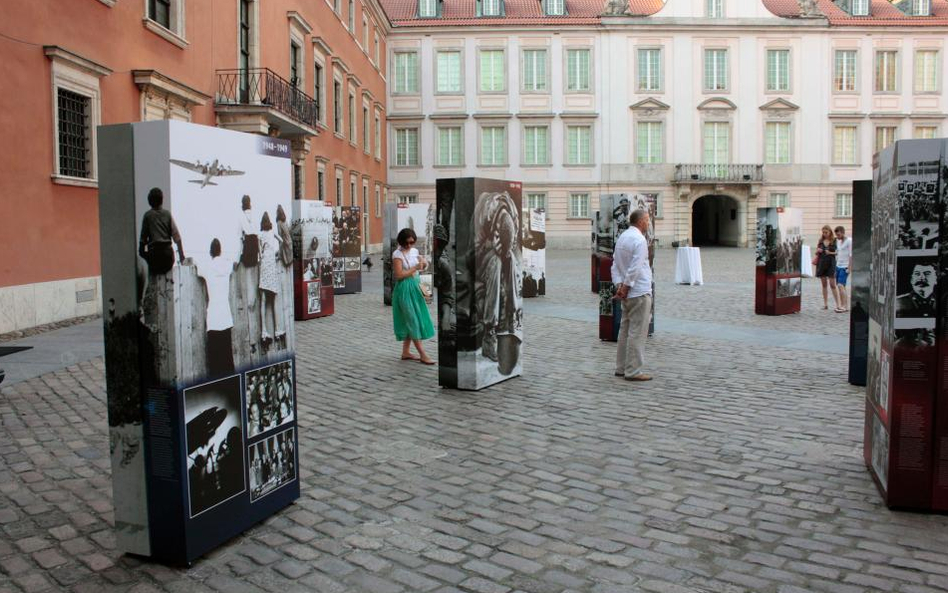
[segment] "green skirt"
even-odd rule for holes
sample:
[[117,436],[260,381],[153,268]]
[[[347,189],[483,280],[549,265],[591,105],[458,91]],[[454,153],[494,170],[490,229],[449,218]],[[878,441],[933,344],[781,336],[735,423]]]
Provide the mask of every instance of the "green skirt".
[[402,341],[408,339],[425,340],[433,337],[435,333],[426,302],[422,292],[419,279],[417,275],[412,276],[396,281],[392,296],[394,331],[397,340]]

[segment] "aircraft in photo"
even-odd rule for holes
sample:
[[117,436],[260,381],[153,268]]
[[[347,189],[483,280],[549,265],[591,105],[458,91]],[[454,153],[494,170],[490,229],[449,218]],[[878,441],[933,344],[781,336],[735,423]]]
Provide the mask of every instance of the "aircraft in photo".
[[239,175],[243,175],[244,171],[238,171],[226,166],[221,165],[217,159],[203,165],[199,159],[192,163],[187,161],[174,159],[170,159],[170,162],[181,167],[203,175],[203,179],[189,180],[189,182],[200,184],[202,189],[208,185],[218,185],[211,180],[212,177],[218,177]]

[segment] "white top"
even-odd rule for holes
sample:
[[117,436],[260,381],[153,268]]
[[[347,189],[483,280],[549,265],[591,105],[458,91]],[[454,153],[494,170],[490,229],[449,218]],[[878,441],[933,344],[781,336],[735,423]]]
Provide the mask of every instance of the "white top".
[[245,235],[254,235],[259,234],[258,227],[254,225],[254,217],[253,208],[246,210],[242,210],[239,219],[241,230]]
[[836,263],[837,267],[849,269],[850,261],[852,253],[852,240],[850,237],[846,237],[842,242],[838,242],[837,258]]
[[207,331],[221,331],[233,327],[233,320],[230,307],[230,276],[233,269],[233,262],[219,256],[213,258],[203,269],[199,269],[199,273],[205,280],[208,294],[207,317]]
[[400,248],[393,253],[393,262],[395,258],[400,259],[403,263],[403,269],[406,270],[411,267],[417,265],[419,262],[419,251],[415,248],[411,248],[406,252]]
[[648,259],[648,244],[646,238],[638,228],[630,227],[620,235],[616,243],[613,255],[614,260],[611,270],[613,284],[623,284],[630,287],[627,298],[633,298],[652,293],[652,273]]

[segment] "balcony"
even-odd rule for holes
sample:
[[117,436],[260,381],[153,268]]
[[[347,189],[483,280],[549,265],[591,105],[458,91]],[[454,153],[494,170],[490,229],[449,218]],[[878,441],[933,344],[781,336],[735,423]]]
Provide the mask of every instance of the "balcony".
[[678,164],[675,169],[674,182],[684,184],[698,183],[733,184],[748,184],[761,183],[763,179],[763,165],[749,164]]
[[317,102],[288,81],[267,68],[249,69],[217,70],[218,86],[215,101],[215,109],[220,119],[221,127],[257,133],[268,134],[271,128],[276,128],[281,136],[311,136],[319,134],[319,124]]

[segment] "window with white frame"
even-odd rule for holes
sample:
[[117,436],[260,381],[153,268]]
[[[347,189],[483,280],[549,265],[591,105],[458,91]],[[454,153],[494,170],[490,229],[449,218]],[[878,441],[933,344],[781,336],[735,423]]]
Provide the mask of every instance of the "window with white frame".
[[338,80],[334,80],[333,94],[334,126],[334,133],[341,135],[343,126],[342,86],[342,82]]
[[838,165],[854,165],[858,164],[857,142],[857,133],[858,129],[857,125],[849,124],[834,125],[833,132],[833,164]]
[[654,164],[663,162],[663,122],[655,121],[641,121],[636,124],[636,162],[642,164]]
[[343,172],[337,170],[336,174],[335,197],[335,206],[343,206]]
[[565,0],[545,0],[546,14],[549,16],[561,16],[566,14],[566,5]]
[[588,193],[572,193],[569,195],[568,208],[568,214],[569,218],[589,218],[589,207],[590,197]]
[[914,137],[917,139],[933,139],[937,137],[938,130],[937,126],[924,125],[914,126]]
[[369,108],[367,104],[364,103],[362,113],[363,137],[363,149],[365,154],[370,154],[371,148],[371,127],[369,117]]
[[773,207],[784,207],[782,208],[790,207],[790,198],[789,193],[783,192],[771,192],[770,195],[770,206]]
[[317,172],[317,199],[321,201],[325,201],[326,197],[325,188],[325,173],[324,166],[320,165]]
[[835,218],[850,218],[852,215],[852,193],[837,193],[835,199]]
[[851,0],[852,2],[851,6],[852,14],[855,16],[869,16],[869,8],[870,0]]
[[915,76],[914,89],[916,93],[930,93],[938,91],[938,50],[918,50],[915,54]]
[[368,54],[369,48],[369,25],[367,17],[363,15],[362,22],[362,46],[364,51]]
[[316,62],[314,68],[314,93],[315,111],[316,119],[321,122],[325,122],[325,114],[324,109],[325,99],[323,95],[325,86],[325,70],[323,64]]
[[547,197],[545,193],[528,193],[526,196],[526,207],[531,210],[536,209],[542,209],[546,212],[546,203]]
[[437,127],[438,146],[437,159],[436,164],[440,166],[461,166],[462,162],[462,130],[460,126]]
[[349,141],[354,144],[357,142],[357,128],[356,105],[356,97],[354,93],[350,92],[348,105],[349,131]]
[[394,93],[399,94],[416,94],[418,91],[418,71],[417,64],[418,56],[417,52],[394,52]]
[[639,91],[658,91],[662,90],[663,79],[662,70],[662,50],[659,48],[642,48],[637,51],[637,63],[638,71],[637,76]]
[[350,199],[350,206],[356,206],[357,195],[356,191],[358,180],[358,174],[352,174],[350,178],[350,189],[349,193]]
[[341,13],[341,0],[333,0],[333,10],[337,15]]
[[437,92],[442,93],[458,93],[462,92],[461,60],[461,52],[452,50],[450,51],[437,51],[436,58]]
[[769,49],[767,52],[767,68],[766,87],[767,91],[775,92],[790,91],[790,50],[786,49]]
[[479,16],[497,16],[501,15],[501,0],[478,0],[478,3],[480,10]]
[[58,174],[65,177],[84,178],[92,178],[92,131],[91,127],[93,103],[91,96],[60,87],[57,88]]
[[421,18],[433,18],[437,16],[437,6],[438,0],[419,0],[418,7],[418,16]]
[[874,152],[880,152],[896,141],[897,129],[895,126],[877,126],[875,130],[875,137]]
[[724,0],[706,0],[706,15],[710,18],[724,18]]
[[505,79],[506,75],[504,50],[498,49],[492,49],[488,50],[481,50],[479,55],[480,81],[480,92],[503,92],[505,89]]
[[930,0],[912,0],[912,16],[930,16],[931,5]]
[[354,0],[349,0],[348,9],[348,28],[350,32],[354,34],[355,30],[355,13],[356,13]]
[[836,50],[834,62],[834,90],[840,92],[851,92],[856,91],[857,69],[857,50]]
[[303,194],[304,190],[303,185],[303,168],[301,164],[297,162],[292,162],[292,194],[294,199],[297,200],[303,199]]
[[893,92],[897,91],[897,84],[898,80],[897,73],[898,52],[893,50],[876,51],[875,86],[875,92]]
[[375,214],[376,218],[381,218],[382,214],[382,209],[381,190],[380,186],[376,185],[375,188]]
[[592,164],[592,127],[589,125],[568,125],[566,128],[567,147],[566,164],[571,165],[588,165]]
[[547,51],[544,49],[531,49],[527,50],[523,50],[523,90],[529,92],[542,92],[547,90]]
[[587,48],[580,49],[567,49],[566,53],[567,57],[567,91],[574,92],[588,92],[591,88],[591,51]]
[[705,49],[704,54],[705,61],[704,66],[704,89],[707,91],[720,91],[727,90],[728,86],[728,49]]
[[506,130],[505,126],[484,126],[481,130],[481,165],[486,166],[498,166],[507,164]]
[[398,128],[395,132],[395,166],[419,166],[419,161],[418,128]]
[[375,118],[375,144],[374,148],[375,158],[380,159],[381,157],[382,136],[381,125],[381,119],[380,115],[378,111],[376,111]]
[[362,211],[365,216],[368,216],[369,212],[369,180],[363,179],[362,194]]
[[377,30],[374,34],[374,57],[373,61],[378,67],[380,60],[380,38]]
[[723,165],[729,163],[730,159],[729,153],[730,149],[730,122],[705,122],[703,134],[703,163],[708,164]]
[[790,134],[791,126],[789,122],[767,122],[765,125],[765,164],[787,164],[791,162],[791,157],[790,153],[791,147]]
[[418,196],[415,194],[402,194],[397,197],[397,203],[402,204],[413,204],[418,202]]
[[546,124],[541,126],[525,126],[523,142],[524,152],[523,164],[528,165],[545,165],[549,164],[549,150],[548,146],[549,134],[549,128]]

